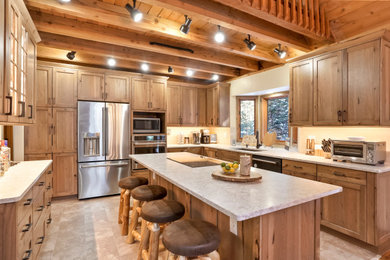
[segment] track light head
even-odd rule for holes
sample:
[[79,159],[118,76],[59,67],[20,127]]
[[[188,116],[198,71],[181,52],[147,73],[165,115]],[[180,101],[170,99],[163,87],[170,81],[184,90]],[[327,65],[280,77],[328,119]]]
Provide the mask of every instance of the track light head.
[[142,20],[143,16],[142,12],[141,12],[137,9],[136,8],[136,0],[133,0],[133,6],[131,6],[128,2],[125,6],[125,7],[128,11],[130,14],[132,18],[135,22],[140,22]]
[[76,51],[71,51],[67,53],[66,57],[70,60],[74,60],[74,59],[76,55]]
[[225,38],[225,36],[223,32],[222,33],[221,28],[219,24],[218,26],[218,30],[214,37],[214,38],[217,43],[221,43],[224,42]]
[[252,41],[251,42],[251,37],[249,33],[248,36],[248,37],[244,39],[245,44],[247,45],[248,49],[252,51],[256,48],[256,44]]
[[185,22],[182,26],[181,24],[180,31],[184,34],[188,34],[189,30],[190,30],[190,26],[192,22],[192,20],[190,17],[189,19],[187,15],[183,15],[185,16]]
[[281,45],[282,44],[278,44],[278,48],[276,48],[275,47],[274,52],[278,54],[279,58],[284,59],[286,57],[287,53],[285,50],[282,50]]
[[174,74],[174,69],[170,66],[168,68],[168,73],[172,74],[173,72]]

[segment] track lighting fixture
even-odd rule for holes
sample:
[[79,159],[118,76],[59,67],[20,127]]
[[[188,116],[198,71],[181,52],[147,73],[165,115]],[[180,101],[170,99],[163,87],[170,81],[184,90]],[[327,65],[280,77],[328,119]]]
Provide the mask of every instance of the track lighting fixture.
[[116,60],[112,58],[109,58],[107,61],[108,66],[113,67],[116,65]]
[[173,72],[174,74],[174,69],[170,66],[168,68],[168,73],[172,74]]
[[256,44],[252,41],[251,42],[251,37],[249,33],[248,36],[246,39],[244,39],[245,44],[247,45],[248,49],[252,51],[256,48]]
[[76,51],[71,51],[67,53],[66,57],[70,60],[74,60],[76,53]]
[[192,22],[192,20],[190,17],[189,19],[187,15],[183,15],[185,16],[185,22],[182,26],[181,24],[180,31],[184,34],[188,34],[189,30],[190,30],[190,26]]
[[132,19],[136,22],[140,22],[142,20],[143,16],[142,12],[141,12],[137,9],[136,8],[136,0],[133,0],[133,6],[131,6],[128,2],[125,7],[131,15]]
[[218,30],[214,37],[214,38],[217,43],[221,43],[224,42],[225,38],[225,34],[221,31],[221,28],[219,24],[218,26]]
[[141,66],[141,70],[145,72],[148,71],[149,71],[149,65],[145,63],[144,62]]
[[186,74],[188,77],[192,77],[194,75],[194,71],[190,69],[189,68],[186,72]]
[[278,48],[276,48],[275,47],[274,52],[277,53],[280,58],[283,59],[286,57],[287,53],[285,50],[282,50],[281,45],[282,44],[278,44]]
[[212,79],[214,81],[218,81],[219,79],[219,75],[215,74],[213,74]]

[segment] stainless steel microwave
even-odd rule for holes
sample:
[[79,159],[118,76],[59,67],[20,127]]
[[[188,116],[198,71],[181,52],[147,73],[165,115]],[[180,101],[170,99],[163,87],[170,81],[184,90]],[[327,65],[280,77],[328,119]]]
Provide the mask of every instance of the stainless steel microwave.
[[339,161],[349,161],[359,163],[372,165],[381,164],[385,163],[386,155],[386,142],[382,141],[378,142],[354,141],[348,140],[332,140],[332,149],[331,147],[332,155],[332,159]]
[[161,131],[161,125],[160,118],[133,118],[133,133],[140,133],[138,134],[147,133],[160,133]]

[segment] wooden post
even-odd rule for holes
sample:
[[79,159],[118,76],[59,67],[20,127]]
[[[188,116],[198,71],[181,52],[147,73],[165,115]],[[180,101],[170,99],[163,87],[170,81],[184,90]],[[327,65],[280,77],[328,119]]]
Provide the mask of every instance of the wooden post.
[[149,230],[147,226],[147,221],[146,221],[142,219],[141,232],[141,238],[138,253],[137,260],[141,260],[143,259],[142,255],[144,250],[148,250],[149,244],[148,245],[149,241],[150,234]]
[[153,223],[148,225],[148,229],[150,230],[150,241],[148,253],[148,260],[158,260],[159,248],[160,228],[160,227],[158,223]]
[[130,190],[126,190],[124,194],[124,201],[122,217],[122,234],[123,236],[128,234],[129,217],[130,205]]
[[131,217],[130,226],[128,229],[128,237],[126,241],[126,242],[130,244],[134,243],[134,240],[133,231],[137,229],[136,228],[138,224],[139,213],[138,213],[137,209],[139,206],[141,201],[133,199],[133,209]]
[[122,218],[123,208],[124,198],[123,198],[125,191],[125,189],[121,189],[120,198],[119,210],[118,217],[118,224],[122,224]]

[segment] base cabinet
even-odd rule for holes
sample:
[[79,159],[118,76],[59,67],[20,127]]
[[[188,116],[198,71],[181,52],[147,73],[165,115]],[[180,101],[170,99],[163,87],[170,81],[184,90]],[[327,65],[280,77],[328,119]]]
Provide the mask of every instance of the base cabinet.
[[317,171],[316,166],[315,164],[305,163],[287,160],[283,160],[282,165],[282,173],[297,177],[313,180],[317,180]]
[[77,153],[62,153],[56,154],[56,152],[53,156],[53,170],[54,174],[53,179],[53,196],[56,197],[68,196],[77,194]]

